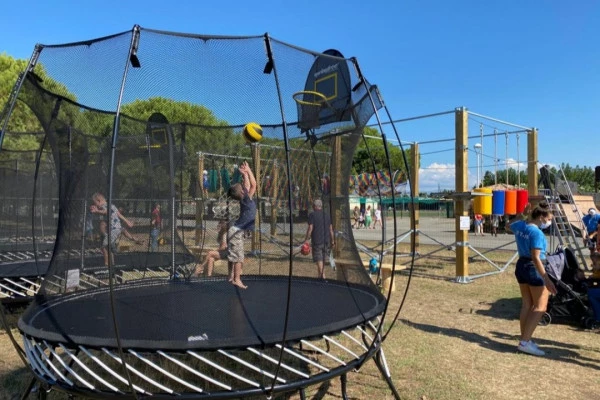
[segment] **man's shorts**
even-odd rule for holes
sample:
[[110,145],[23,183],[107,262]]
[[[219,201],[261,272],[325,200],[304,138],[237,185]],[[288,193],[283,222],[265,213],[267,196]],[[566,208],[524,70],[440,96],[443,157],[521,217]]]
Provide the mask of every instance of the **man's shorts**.
[[312,256],[313,262],[324,261],[325,261],[328,256],[329,258],[329,253],[327,245],[324,244],[322,245],[313,246],[311,250],[312,252]]
[[515,274],[517,280],[519,284],[527,284],[531,286],[545,286],[544,280],[540,275],[535,266],[532,260],[529,258],[520,257],[518,260],[516,265]]
[[244,261],[244,231],[234,226],[231,226],[228,231],[227,241],[228,243],[228,253],[227,258],[229,262],[235,263]]

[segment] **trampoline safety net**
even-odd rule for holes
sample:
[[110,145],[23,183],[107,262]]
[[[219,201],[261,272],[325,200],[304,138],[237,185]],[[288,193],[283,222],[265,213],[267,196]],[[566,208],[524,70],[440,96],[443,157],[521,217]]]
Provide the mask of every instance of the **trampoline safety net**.
[[[36,181],[25,183],[33,195],[19,195],[2,202],[0,228],[5,232],[23,225],[6,220],[23,197],[39,207],[38,218],[47,217],[42,226],[34,221],[35,234],[49,238],[51,253],[41,288],[18,324],[32,349],[42,343],[84,348],[107,352],[120,346],[149,352],[230,349],[275,345],[284,340],[297,341],[369,323],[382,314],[387,304],[363,264],[353,239],[348,197],[353,155],[367,122],[381,105],[374,88],[357,71],[356,60],[343,58],[339,52],[313,53],[266,36],[242,37],[215,37],[157,31],[136,26],[132,31],[67,45],[38,45],[27,69],[17,83],[11,102],[20,106],[1,116],[3,130],[0,169],[2,185],[14,186],[5,166],[10,164],[10,144],[18,138],[10,129],[12,120],[24,107],[39,125],[32,162],[38,159]],[[255,220],[238,237],[243,246],[242,286],[232,284],[231,228],[240,217],[240,202],[227,194],[234,185],[245,185],[243,166],[247,162],[256,179]],[[336,237],[332,249],[314,243],[311,255],[300,253],[315,200],[321,200]],[[262,140],[252,144],[243,139],[243,126],[251,121],[262,125]],[[316,259],[324,260],[325,279],[319,276]],[[316,229],[323,224],[311,217]]]

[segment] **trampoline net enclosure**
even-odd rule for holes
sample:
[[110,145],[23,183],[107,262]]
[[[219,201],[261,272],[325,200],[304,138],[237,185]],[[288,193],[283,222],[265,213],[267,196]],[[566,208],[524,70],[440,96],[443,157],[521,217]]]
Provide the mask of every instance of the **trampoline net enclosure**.
[[[19,322],[36,375],[52,380],[52,368],[42,365],[57,346],[81,355],[94,348],[105,356],[121,346],[129,357],[134,350],[152,353],[246,349],[249,345],[276,349],[279,343],[290,343],[368,325],[384,312],[386,302],[364,267],[353,240],[348,195],[353,155],[368,120],[381,105],[376,90],[359,73],[358,64],[335,51],[316,53],[268,37],[217,37],[163,32],[136,27],[131,31],[81,43],[37,46],[29,66],[13,90],[13,104],[26,105],[36,117],[43,133],[39,152],[52,161],[39,164],[38,182],[44,176],[55,176],[59,212],[54,249],[41,289]],[[234,221],[240,212],[237,202],[227,199],[227,189],[240,180],[239,165],[247,160],[257,179],[255,228],[245,234],[244,291],[228,282],[228,261],[217,261],[210,277],[197,270],[210,249],[217,248],[218,220]],[[307,230],[307,219],[315,199],[321,199],[337,234],[331,266],[326,265],[326,280],[319,279],[313,259],[298,252]],[[242,127],[253,120],[263,127],[263,139],[253,146],[244,141]],[[2,156],[12,138],[9,129],[11,112],[3,113],[0,126],[4,126]],[[108,216],[91,211],[98,193],[106,198]],[[54,377],[60,386],[96,391],[78,381]],[[158,234],[152,231],[152,209],[159,204],[162,220]],[[50,192],[46,189],[35,194],[37,199]],[[114,206],[126,219],[118,218]]]
[[29,299],[39,288],[38,277],[43,276],[46,272],[54,244],[58,217],[58,206],[56,174],[52,164],[52,154],[41,151],[44,135],[40,133],[11,133],[12,139],[7,140],[0,155],[0,300]]

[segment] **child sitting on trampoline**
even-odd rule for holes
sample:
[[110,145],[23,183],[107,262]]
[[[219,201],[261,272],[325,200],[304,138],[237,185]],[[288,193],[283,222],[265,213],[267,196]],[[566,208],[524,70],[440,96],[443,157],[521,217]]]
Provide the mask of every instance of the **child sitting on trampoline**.
[[242,175],[243,179],[242,183],[237,183],[231,186],[228,192],[228,196],[240,202],[240,214],[238,219],[232,223],[228,231],[227,239],[228,245],[229,277],[229,281],[234,285],[244,290],[248,287],[242,283],[241,276],[244,259],[244,232],[254,230],[255,226],[255,219],[257,208],[253,198],[256,191],[256,180],[247,162],[245,160],[238,169]]
[[216,250],[211,250],[207,253],[206,258],[202,264],[196,267],[194,274],[194,276],[199,276],[203,274],[206,269],[208,277],[212,276],[213,269],[215,261],[219,260],[223,260],[228,258],[228,248],[227,239],[228,225],[226,220],[219,220],[218,228],[217,241],[220,247]]

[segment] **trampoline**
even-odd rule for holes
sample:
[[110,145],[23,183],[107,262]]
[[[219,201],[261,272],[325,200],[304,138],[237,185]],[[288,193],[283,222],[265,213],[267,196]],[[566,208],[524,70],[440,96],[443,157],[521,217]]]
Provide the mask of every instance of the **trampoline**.
[[36,294],[40,287],[40,277],[44,275],[47,271],[50,259],[46,258],[37,261],[31,258],[13,260],[16,258],[13,252],[8,254],[0,255],[0,258],[8,259],[11,261],[3,261],[0,265],[0,301],[6,304],[20,305],[29,301],[32,296]]
[[[357,60],[332,49],[320,52],[302,49],[267,36],[229,37],[173,33],[135,27],[130,31],[79,43],[36,46],[27,68],[17,81],[0,123],[0,162],[12,134],[6,130],[18,100],[43,128],[38,151],[53,162],[36,163],[34,189],[40,188],[39,177],[54,176],[58,216],[55,241],[34,266],[43,279],[18,323],[23,349],[14,342],[44,393],[54,389],[78,396],[97,398],[136,398],[140,396],[225,399],[298,392],[303,399],[307,387],[339,377],[343,399],[347,397],[347,374],[373,359],[394,397],[399,398],[383,353],[384,332],[391,291],[385,294],[364,266],[352,233],[348,198],[354,151],[364,144],[367,124],[384,105],[379,92],[362,74]],[[246,217],[235,184],[251,190],[256,212],[240,227],[240,220]],[[251,143],[243,136],[244,126],[252,120],[262,127],[261,141]],[[8,260],[6,273],[28,274],[33,267],[24,260]],[[378,154],[386,155],[377,168],[391,168],[381,124]],[[314,244],[312,256],[299,254],[299,247],[309,236]],[[31,228],[36,228],[36,207],[30,207]],[[33,190],[35,206],[40,190]]]
[[[29,251],[0,253],[0,300],[6,304],[19,305],[30,301],[32,296],[36,294],[41,285],[40,278],[47,275],[52,252],[47,250],[38,252],[38,257],[37,261],[33,252]],[[165,253],[129,252],[115,255],[115,268],[118,279],[127,280],[133,277],[170,277],[171,254]],[[103,257],[98,249],[89,249],[82,258],[80,252],[72,252],[68,257],[62,256],[62,266],[67,270],[81,269],[81,280],[78,281],[78,285],[84,288],[94,288],[108,285],[102,278],[108,276],[108,269],[104,264]],[[185,267],[195,263],[195,258],[189,253],[175,255],[175,264],[181,273],[185,275]],[[66,278],[53,274],[50,280],[58,289]],[[81,268],[82,264],[86,268]]]
[[[113,297],[117,312],[116,319],[120,328],[119,339],[123,348],[132,349],[185,351],[190,349],[211,350],[222,348],[244,348],[250,346],[273,346],[283,340],[281,323],[288,307],[280,299],[287,297],[288,279],[274,276],[252,276],[245,279],[251,283],[248,290],[240,290],[223,279],[195,281],[159,281],[118,288]],[[291,289],[295,294],[292,300],[287,340],[294,342],[304,338],[327,334],[333,334],[360,324],[365,320],[370,320],[382,313],[385,301],[380,292],[366,289],[365,287],[344,285],[334,281],[325,281],[305,278],[292,280]],[[19,328],[27,335],[53,343],[76,343],[88,347],[117,347],[111,322],[110,294],[107,287],[66,296],[31,307],[20,319]],[[213,321],[225,321],[218,325]],[[168,324],[164,319],[168,315]]]
[[[21,306],[27,303],[40,287],[40,279],[47,271],[53,248],[57,223],[55,206],[58,202],[55,195],[56,175],[50,166],[51,158],[48,153],[41,152],[40,139],[44,137],[44,132],[10,134],[30,141],[31,150],[3,148],[0,160],[0,301],[11,306]],[[42,164],[43,173],[39,174],[36,184],[36,169]]]

